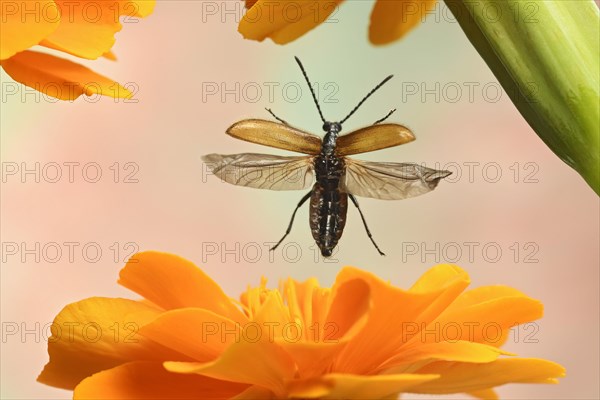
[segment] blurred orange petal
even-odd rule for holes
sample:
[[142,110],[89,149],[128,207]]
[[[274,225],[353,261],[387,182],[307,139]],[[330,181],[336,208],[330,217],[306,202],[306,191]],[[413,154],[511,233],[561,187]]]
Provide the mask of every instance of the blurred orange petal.
[[111,51],[104,53],[102,56],[107,59],[112,61],[116,61],[117,59],[116,55]]
[[43,39],[59,27],[60,17],[59,10],[54,0],[28,0],[14,1],[0,0],[0,16],[1,22],[0,47],[0,60],[4,60],[39,43]]
[[48,341],[48,352],[51,358],[38,378],[39,382],[66,389],[72,389],[84,378],[99,371],[116,366],[124,362],[136,360],[149,360],[186,359],[176,353],[146,339],[138,334],[139,328],[159,315],[159,310],[132,300],[96,297],[69,304],[58,314],[53,323],[52,334]]
[[121,30],[122,26],[119,20],[121,16],[125,17],[123,23],[135,22],[134,18],[147,16],[152,12],[155,4],[155,0],[120,0],[108,1],[86,0],[55,0],[60,10],[62,16],[60,26],[40,44],[44,46],[69,53],[82,58],[95,59],[108,52],[112,47],[115,41],[114,34]]
[[182,258],[171,254],[158,252],[141,252],[132,257],[121,271],[119,283],[141,295],[166,310],[189,307],[203,308],[221,315],[234,321],[242,323],[248,320],[243,314],[215,282],[191,262]]
[[89,69],[79,64],[47,54],[29,51],[23,51],[6,60],[3,60],[1,64],[5,71],[16,81],[33,88],[50,96],[63,100],[73,100],[84,94],[90,96],[96,94],[117,98],[129,98],[133,95],[130,91],[108,78],[96,73]]
[[262,41],[266,38],[271,38],[276,44],[285,44],[298,38],[322,23],[334,12],[343,0],[324,1],[320,0],[307,0],[276,2],[269,0],[258,0],[247,10],[238,27],[238,31],[247,39]]
[[197,375],[186,375],[170,373],[164,369],[161,363],[149,362],[131,362],[96,374],[84,380],[74,389],[73,400],[82,400],[141,399],[228,399],[244,391],[247,385],[221,381]]
[[427,12],[431,11],[436,3],[436,0],[377,0],[371,14],[369,30],[369,38],[372,43],[377,45],[388,44],[400,38],[417,25],[423,21]]

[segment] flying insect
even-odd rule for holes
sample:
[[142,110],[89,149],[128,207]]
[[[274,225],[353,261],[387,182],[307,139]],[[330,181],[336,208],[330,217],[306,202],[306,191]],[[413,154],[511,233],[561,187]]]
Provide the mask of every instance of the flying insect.
[[267,110],[278,122],[256,119],[241,120],[228,128],[226,134],[238,139],[275,148],[306,154],[306,156],[283,156],[249,153],[227,155],[215,154],[204,155],[202,159],[214,175],[231,184],[262,189],[279,190],[294,190],[311,189],[301,199],[294,210],[285,234],[271,250],[275,250],[290,233],[298,209],[310,200],[309,221],[312,235],[323,256],[329,258],[341,238],[345,225],[349,199],[358,210],[368,236],[380,255],[385,255],[374,240],[358,202],[355,196],[389,200],[400,200],[424,194],[435,189],[440,180],[450,175],[451,171],[437,170],[411,163],[371,162],[352,159],[347,156],[398,146],[415,140],[415,135],[406,127],[398,124],[382,123],[394,113],[395,109],[370,126],[340,136],[342,126],[359,108],[367,99],[394,76],[388,76],[365,96],[351,112],[339,122],[331,122],[325,119],[305,69],[300,60],[296,57],[297,62],[308,85],[323,124],[325,134],[323,138],[295,128],[269,110]]

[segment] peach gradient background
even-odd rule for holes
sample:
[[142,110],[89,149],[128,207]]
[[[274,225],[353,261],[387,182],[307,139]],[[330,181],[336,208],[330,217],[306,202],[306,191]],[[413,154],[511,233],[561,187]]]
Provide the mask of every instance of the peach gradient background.
[[[436,260],[403,254],[407,242],[445,245],[449,243],[480,242],[473,260],[468,259],[465,246],[459,264],[471,274],[473,286],[499,283],[513,286],[544,302],[546,310],[533,343],[512,339],[506,347],[524,357],[541,357],[564,364],[568,375],[558,386],[510,385],[499,389],[502,398],[593,399],[599,398],[599,297],[599,199],[577,174],[558,159],[531,130],[504,93],[497,103],[485,102],[480,88],[496,80],[458,27],[437,14],[403,40],[383,49],[369,46],[366,37],[371,2],[344,3],[335,17],[339,22],[326,24],[288,46],[244,41],[236,31],[235,15],[203,15],[202,1],[159,1],[153,15],[137,24],[127,23],[114,49],[120,61],[101,60],[90,64],[94,70],[123,82],[136,82],[138,103],[123,103],[104,98],[94,104],[83,100],[57,103],[14,96],[2,103],[1,154],[3,163],[96,162],[102,166],[103,178],[97,184],[85,183],[78,174],[74,183],[21,182],[19,177],[8,177],[1,190],[2,243],[97,242],[104,253],[97,263],[86,262],[78,251],[72,264],[65,255],[55,263],[5,255],[1,270],[1,322],[22,324],[30,329],[49,323],[65,304],[90,296],[135,296],[115,283],[126,253],[123,249],[117,262],[109,246],[134,242],[141,250],[154,249],[176,253],[199,264],[233,296],[265,275],[274,286],[280,278],[317,276],[323,284],[330,285],[342,265],[353,265],[369,270],[399,286],[407,287]],[[269,118],[263,107],[270,107],[295,126],[320,133],[320,121],[292,56],[301,56],[313,81],[338,84],[337,103],[323,104],[324,114],[331,119],[341,118],[383,77],[393,72],[396,76],[344,126],[346,132],[373,122],[392,108],[399,108],[391,120],[411,126],[419,139],[412,144],[358,157],[372,160],[462,164],[462,176],[456,183],[442,182],[436,191],[422,198],[393,202],[364,199],[360,201],[373,233],[387,257],[379,257],[366,236],[356,210],[350,209],[346,230],[334,262],[316,261],[304,207],[288,240],[303,251],[296,263],[288,262],[279,250],[271,261],[264,246],[258,260],[203,254],[203,243],[226,243],[229,248],[279,240],[301,192],[271,192],[234,187],[209,178],[203,182],[200,155],[207,153],[264,152],[287,153],[231,139],[223,133],[230,124],[245,117]],[[2,341],[2,399],[67,398],[71,393],[38,384],[35,379],[47,360],[46,343],[31,334],[22,339],[17,334]],[[215,95],[202,102],[202,82],[225,82],[230,87],[256,82],[266,90],[256,103],[228,96],[224,103]],[[424,103],[417,94],[402,101],[403,82],[457,84],[463,88],[463,97],[454,103],[429,95]],[[299,82],[304,92],[297,103],[286,101],[279,89],[270,103],[264,82]],[[113,183],[109,166],[115,163],[137,163],[139,183]],[[517,263],[509,247],[513,242],[538,244],[537,263],[523,263],[523,248]],[[509,167],[516,162],[537,164],[536,183],[524,183],[524,169],[517,184]],[[494,162],[502,167],[502,178],[495,184],[482,179],[481,165]],[[504,253],[497,263],[485,261],[480,249],[487,242],[497,242]],[[479,83],[472,103],[468,101],[465,82]],[[481,162],[471,183],[464,163]],[[3,85],[11,81],[2,71]],[[286,257],[296,257],[292,246]],[[225,2],[233,10],[235,2]]]

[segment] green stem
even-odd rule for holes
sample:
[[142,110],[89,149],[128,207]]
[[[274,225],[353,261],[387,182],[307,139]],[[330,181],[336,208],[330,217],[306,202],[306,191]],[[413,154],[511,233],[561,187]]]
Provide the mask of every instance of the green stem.
[[464,32],[502,85],[521,114],[549,148],[583,177],[596,193],[600,194],[600,23],[598,8],[593,0],[463,0],[445,0]]

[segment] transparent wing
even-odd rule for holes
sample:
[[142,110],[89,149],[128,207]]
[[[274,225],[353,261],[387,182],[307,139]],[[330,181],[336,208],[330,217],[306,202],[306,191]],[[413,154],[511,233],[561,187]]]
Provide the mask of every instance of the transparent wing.
[[230,155],[211,154],[201,157],[208,168],[213,174],[222,180],[235,185],[274,190],[299,190],[309,188],[313,181],[313,156],[288,157],[263,154],[243,153]]
[[343,191],[359,196],[388,200],[395,200],[404,199],[421,195],[431,191],[437,186],[440,180],[450,175],[450,171],[437,170],[410,163],[390,163],[362,161],[345,158],[346,171],[340,183]]
[[283,124],[265,120],[255,119],[249,119],[240,121],[232,125],[227,131],[230,136],[247,141],[276,148],[307,154],[311,154],[315,155],[319,153],[321,148],[321,138],[317,136]]

